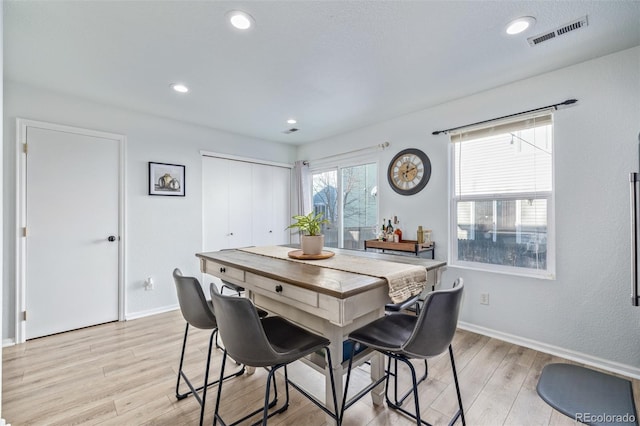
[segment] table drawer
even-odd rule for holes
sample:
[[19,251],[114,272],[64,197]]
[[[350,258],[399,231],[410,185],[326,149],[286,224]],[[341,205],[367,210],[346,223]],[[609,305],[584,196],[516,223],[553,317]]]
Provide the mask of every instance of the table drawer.
[[283,298],[289,299],[312,307],[318,307],[318,293],[316,292],[294,286],[289,284],[285,284],[275,280],[252,274],[250,274],[250,282],[258,289],[265,290],[260,292],[274,299]]
[[220,278],[224,280],[226,277],[238,281],[245,282],[245,271],[219,263],[211,261],[206,261],[205,266],[206,270],[204,272]]

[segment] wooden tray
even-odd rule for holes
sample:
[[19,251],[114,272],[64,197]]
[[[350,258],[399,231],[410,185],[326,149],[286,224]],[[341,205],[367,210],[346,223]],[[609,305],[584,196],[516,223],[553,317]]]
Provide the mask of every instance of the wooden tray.
[[335,253],[331,251],[327,251],[323,250],[319,255],[313,255],[305,254],[300,250],[294,250],[289,252],[288,251],[288,256],[295,259],[306,260],[315,260],[326,259],[331,257],[335,255]]

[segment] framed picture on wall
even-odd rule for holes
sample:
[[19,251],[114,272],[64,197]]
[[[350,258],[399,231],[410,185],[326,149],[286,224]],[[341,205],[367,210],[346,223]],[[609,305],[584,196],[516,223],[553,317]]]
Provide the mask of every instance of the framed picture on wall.
[[185,196],[185,166],[181,165],[164,163],[148,162],[149,186],[149,195],[172,196]]

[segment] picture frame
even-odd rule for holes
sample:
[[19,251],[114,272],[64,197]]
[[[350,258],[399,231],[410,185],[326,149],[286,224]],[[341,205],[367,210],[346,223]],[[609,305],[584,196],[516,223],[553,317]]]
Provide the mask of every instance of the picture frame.
[[148,194],[160,196],[177,196],[184,197],[186,193],[185,190],[185,166],[176,164],[148,162]]

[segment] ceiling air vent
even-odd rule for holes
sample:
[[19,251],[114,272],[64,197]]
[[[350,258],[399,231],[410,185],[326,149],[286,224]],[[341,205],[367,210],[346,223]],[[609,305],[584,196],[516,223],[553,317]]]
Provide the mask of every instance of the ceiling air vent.
[[561,36],[578,29],[588,26],[588,19],[586,15],[583,17],[568,23],[551,31],[528,38],[527,40],[531,46],[534,46],[551,39]]
[[285,134],[290,134],[298,131],[300,129],[295,128],[292,128],[288,129],[282,132]]

